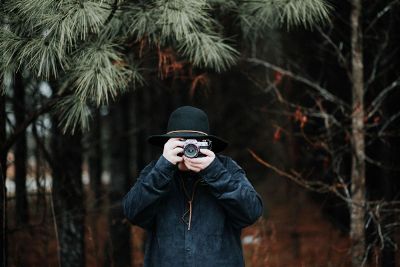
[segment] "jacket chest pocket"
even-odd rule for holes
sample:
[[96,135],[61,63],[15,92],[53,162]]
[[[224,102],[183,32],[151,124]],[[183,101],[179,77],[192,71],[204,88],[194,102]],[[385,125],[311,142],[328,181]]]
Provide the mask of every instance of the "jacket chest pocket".
[[162,236],[175,235],[181,232],[183,228],[182,227],[183,223],[182,222],[181,215],[179,212],[178,204],[176,200],[172,198],[167,198],[163,200],[157,215],[157,227],[156,231],[158,235]]
[[217,236],[222,234],[224,230],[226,216],[224,211],[222,207],[213,196],[208,193],[207,192],[201,200],[201,207],[200,209],[201,213],[200,217],[201,224],[201,228],[204,229],[204,233],[207,233],[208,235]]

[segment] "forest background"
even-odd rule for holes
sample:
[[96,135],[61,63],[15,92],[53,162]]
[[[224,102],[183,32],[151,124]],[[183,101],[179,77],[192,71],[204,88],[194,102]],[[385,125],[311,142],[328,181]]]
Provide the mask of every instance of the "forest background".
[[140,228],[131,226],[121,212],[121,199],[134,183],[139,171],[151,160],[159,156],[161,151],[145,143],[147,135],[164,133],[170,112],[180,105],[196,105],[208,113],[213,133],[229,140],[230,146],[224,153],[238,161],[262,197],[266,207],[263,217],[253,226],[244,229],[242,237],[246,266],[400,266],[399,235],[400,192],[399,167],[399,92],[399,1],[262,0],[258,1],[182,0],[127,1],[121,0],[62,1],[48,0],[1,0],[0,40],[2,89],[0,97],[1,221],[0,241],[2,266],[142,266],[145,235]]

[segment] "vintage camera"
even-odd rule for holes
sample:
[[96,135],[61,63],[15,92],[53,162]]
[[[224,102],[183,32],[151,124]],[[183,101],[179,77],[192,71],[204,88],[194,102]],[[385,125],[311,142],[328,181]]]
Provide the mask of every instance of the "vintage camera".
[[184,149],[183,153],[186,157],[191,158],[202,157],[205,155],[201,153],[200,154],[200,149],[211,149],[211,141],[209,140],[205,140],[199,141],[195,139],[186,139],[184,142],[183,151]]

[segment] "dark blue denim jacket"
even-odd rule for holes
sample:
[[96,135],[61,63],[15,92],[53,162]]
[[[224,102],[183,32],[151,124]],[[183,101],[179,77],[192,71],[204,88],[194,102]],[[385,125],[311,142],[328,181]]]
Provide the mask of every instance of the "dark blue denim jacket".
[[[241,241],[240,237],[242,228],[252,224],[261,216],[263,209],[262,199],[256,192],[246,177],[242,168],[229,157],[218,155],[208,167],[196,174],[192,172],[182,172],[162,156],[143,169],[137,181],[124,198],[123,203],[124,212],[129,221],[147,230],[147,236],[144,265],[146,267],[239,267],[244,266]],[[191,184],[197,179],[201,179],[196,188],[194,193],[192,218],[190,231],[182,217],[188,209],[188,200],[183,190],[182,182],[187,183],[185,187],[188,191],[192,190]],[[188,176],[182,179],[183,175]],[[193,194],[189,192],[189,197]]]

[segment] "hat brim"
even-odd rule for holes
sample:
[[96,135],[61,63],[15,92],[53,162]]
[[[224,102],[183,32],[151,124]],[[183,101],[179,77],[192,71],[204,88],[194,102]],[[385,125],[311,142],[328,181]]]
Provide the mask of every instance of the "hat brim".
[[228,142],[224,140],[223,139],[213,135],[203,135],[198,133],[186,132],[183,132],[179,133],[173,133],[161,135],[154,135],[147,138],[147,141],[151,144],[156,146],[163,147],[166,142],[171,138],[175,138],[196,139],[207,139],[211,140],[212,144],[212,146],[211,150],[216,153],[223,151],[228,145]]

